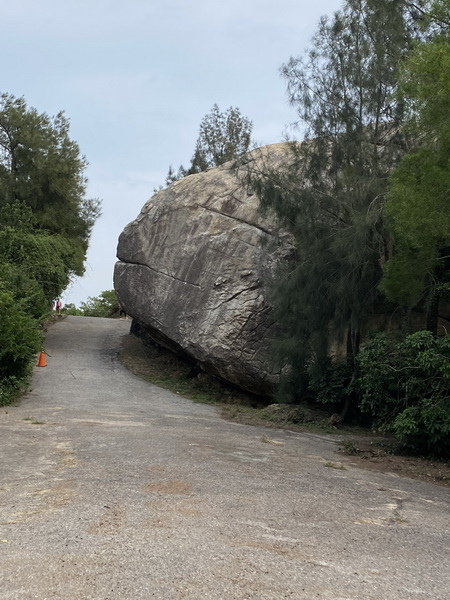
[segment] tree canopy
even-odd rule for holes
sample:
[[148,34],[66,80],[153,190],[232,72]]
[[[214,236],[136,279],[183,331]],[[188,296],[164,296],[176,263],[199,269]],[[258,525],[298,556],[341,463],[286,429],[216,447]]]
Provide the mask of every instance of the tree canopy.
[[[332,19],[322,19],[309,51],[301,58],[293,58],[282,68],[290,99],[305,129],[306,141],[290,144],[291,152],[284,166],[256,171],[257,161],[250,161],[246,180],[261,199],[262,210],[272,212],[295,237],[297,253],[290,264],[282,264],[272,283],[274,308],[284,331],[276,346],[283,377],[277,399],[296,403],[310,399],[328,404],[341,413],[392,431],[405,450],[442,457],[449,457],[448,433],[450,429],[448,334],[444,331],[437,337],[437,299],[450,291],[450,63],[449,45],[450,6],[444,0],[430,1],[348,0]],[[428,310],[427,331],[409,332],[407,318],[390,323],[399,330],[371,335],[369,324],[382,331],[384,325],[377,315],[404,315],[414,307]]]
[[400,71],[400,96],[408,110],[409,125],[420,143],[418,150],[405,156],[392,174],[389,196],[386,209],[389,225],[395,239],[395,250],[386,265],[381,288],[390,299],[409,310],[424,300],[430,312],[435,307],[439,294],[448,288],[450,263],[450,117],[450,9],[447,3],[435,2],[431,11],[433,22],[438,24],[430,38],[418,44]]
[[91,231],[96,219],[100,214],[100,201],[85,198],[86,181],[84,173],[87,164],[76,143],[69,138],[69,123],[62,112],[53,118],[32,108],[28,108],[24,99],[1,93],[0,98],[0,303],[2,309],[0,367],[0,404],[7,400],[18,390],[27,373],[31,357],[42,348],[42,325],[50,312],[54,298],[60,296],[75,275],[82,275]]
[[215,103],[209,114],[202,119],[194,154],[189,172],[199,172],[211,167],[221,165],[240,156],[248,151],[251,142],[252,122],[241,114],[238,108],[230,107],[223,114]]
[[305,380],[305,370],[322,372],[329,358],[330,338],[344,344],[349,361],[353,362],[358,351],[362,332],[368,314],[381,299],[377,287],[382,274],[381,265],[389,240],[381,217],[390,171],[412,143],[401,128],[404,118],[404,106],[396,97],[397,67],[412,45],[411,15],[407,3],[387,0],[349,0],[331,19],[323,18],[309,50],[303,57],[290,59],[282,68],[290,100],[305,128],[307,141],[291,144],[292,156],[285,168],[249,174],[249,181],[261,199],[262,208],[273,213],[295,235],[298,257],[275,281],[274,300],[279,319],[285,326],[285,336],[278,347],[280,361],[286,365],[291,394],[298,394],[302,387],[298,381]]
[[86,302],[81,302],[79,315],[80,314],[84,316],[101,317],[110,317],[116,315],[119,311],[119,304],[115,290],[106,290],[102,292],[96,297],[89,297]]
[[198,173],[212,167],[221,165],[228,161],[236,159],[248,151],[251,143],[251,135],[253,126],[252,122],[241,114],[238,108],[229,107],[225,112],[221,112],[217,104],[214,104],[210,112],[204,116],[201,122],[193,156],[191,160],[190,167],[186,169],[181,165],[176,173],[170,166],[166,181],[167,185],[187,175]]
[[69,122],[62,111],[53,118],[32,108],[28,108],[24,99],[1,93],[0,98],[0,205],[11,204],[19,200],[29,206],[33,212],[35,229],[44,230],[51,234],[59,234],[70,240],[73,249],[71,261],[67,266],[73,274],[80,275],[85,271],[83,265],[91,231],[96,219],[100,214],[100,204],[98,200],[85,198],[86,179],[84,174],[87,164],[86,160],[80,153],[78,146],[69,136]]

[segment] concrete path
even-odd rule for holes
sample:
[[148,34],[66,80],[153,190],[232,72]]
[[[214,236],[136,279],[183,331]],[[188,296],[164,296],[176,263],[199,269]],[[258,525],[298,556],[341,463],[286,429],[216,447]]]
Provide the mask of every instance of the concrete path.
[[220,420],[214,408],[197,404],[137,379],[117,362],[117,352],[122,336],[128,333],[130,321],[70,317],[50,328],[47,340],[47,367],[36,368],[32,390],[18,406],[0,408],[0,600],[121,600],[157,599],[263,600],[300,599],[359,600],[446,600],[450,597],[450,501],[448,488],[359,469],[335,453],[336,446],[329,438],[239,425]]

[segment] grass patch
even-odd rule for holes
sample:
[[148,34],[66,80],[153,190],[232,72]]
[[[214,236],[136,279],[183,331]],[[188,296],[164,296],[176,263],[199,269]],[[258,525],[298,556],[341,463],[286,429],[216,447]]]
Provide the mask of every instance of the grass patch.
[[345,467],[341,464],[343,463],[337,463],[332,461],[328,461],[324,463],[323,462],[324,467],[331,468],[338,470],[345,470]]
[[354,441],[350,440],[342,440],[341,445],[339,449],[342,453],[352,456],[361,455],[363,455],[363,451],[358,447]]
[[122,339],[122,348],[119,354],[119,359],[125,367],[140,378],[197,402],[216,405],[223,418],[243,424],[259,425],[271,428],[288,429],[295,431],[305,431],[324,434],[336,434],[336,429],[329,425],[329,411],[320,407],[271,404],[270,399],[259,397],[233,387],[203,372],[197,373],[191,363],[177,356],[162,347],[142,339],[132,334],[129,334]]
[[203,372],[197,372],[193,364],[175,355],[171,352],[159,346],[148,343],[130,333],[123,338],[122,349],[119,354],[119,359],[125,367],[139,377],[158,386],[184,396],[195,402],[220,405],[239,406],[250,408],[255,408],[267,405],[267,401],[263,399],[234,388]]
[[38,420],[34,417],[27,417],[23,419],[23,420],[27,421],[34,425],[41,425],[46,423],[44,421],[40,421]]

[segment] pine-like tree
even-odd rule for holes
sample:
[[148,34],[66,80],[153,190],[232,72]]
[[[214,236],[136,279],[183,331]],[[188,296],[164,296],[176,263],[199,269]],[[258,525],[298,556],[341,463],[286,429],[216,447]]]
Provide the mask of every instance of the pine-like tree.
[[166,180],[166,186],[188,175],[199,173],[211,167],[219,166],[229,161],[237,159],[247,152],[250,148],[253,123],[241,114],[238,108],[230,107],[225,112],[221,112],[217,104],[214,104],[210,112],[204,116],[201,122],[195,147],[195,151],[188,170],[181,165],[176,173],[170,165]]
[[278,347],[278,356],[287,374],[279,397],[296,398],[310,379],[322,374],[329,360],[332,340],[344,346],[350,368],[355,376],[354,363],[367,317],[379,299],[377,288],[381,275],[381,266],[388,241],[383,224],[382,213],[389,172],[411,145],[401,130],[404,108],[396,96],[398,64],[409,51],[415,29],[412,25],[415,17],[407,1],[375,0],[346,0],[343,8],[330,19],[322,19],[309,51],[301,58],[292,58],[282,68],[290,100],[305,128],[306,141],[301,144],[291,143],[292,156],[284,168],[248,173],[248,180],[260,197],[263,209],[273,212],[294,235],[297,243],[298,258],[282,270],[274,285],[274,303],[285,334]]
[[71,242],[73,249],[70,270],[80,276],[84,270],[83,265],[91,231],[96,219],[100,213],[100,202],[95,199],[86,199],[85,194],[86,181],[84,173],[87,164],[77,144],[69,138],[69,122],[62,112],[53,118],[32,108],[28,108],[24,99],[1,93],[0,98],[0,205],[10,204],[17,201],[26,203],[33,211],[36,228],[61,235]]
[[231,107],[223,114],[215,103],[209,114],[202,119],[194,155],[188,173],[200,172],[210,167],[221,165],[231,160],[236,159],[249,150],[251,140],[252,122],[241,114],[238,108]]

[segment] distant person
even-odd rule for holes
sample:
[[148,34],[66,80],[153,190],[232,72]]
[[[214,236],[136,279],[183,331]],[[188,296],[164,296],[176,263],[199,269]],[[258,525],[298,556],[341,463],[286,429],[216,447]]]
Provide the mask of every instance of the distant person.
[[127,316],[126,312],[122,306],[123,305],[120,305],[120,309],[119,314],[120,318],[126,318]]
[[58,297],[55,303],[55,310],[59,315],[63,305],[61,299],[59,298]]

